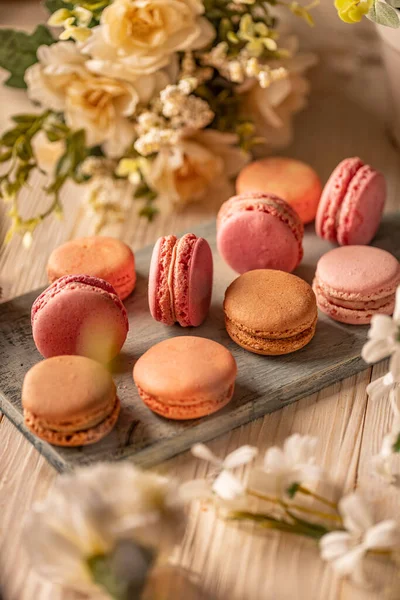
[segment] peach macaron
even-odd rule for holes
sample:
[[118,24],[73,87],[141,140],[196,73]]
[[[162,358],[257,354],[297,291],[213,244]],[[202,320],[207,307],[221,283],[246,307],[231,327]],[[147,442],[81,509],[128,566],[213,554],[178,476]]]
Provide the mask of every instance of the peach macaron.
[[25,376],[22,391],[22,401],[25,423],[28,429],[43,440],[55,445],[70,447],[91,444],[97,442],[111,431],[117,421],[120,410],[120,404],[112,377],[105,367],[95,361],[85,357],[65,355],[51,358],[40,362],[33,366]]
[[47,271],[49,283],[53,283],[56,279],[68,275],[88,275],[102,279],[110,283],[122,300],[129,296],[134,289],[136,283],[135,260],[134,255],[129,246],[116,238],[101,236],[92,236],[69,241],[55,249],[48,258]]
[[236,182],[236,188],[237,194],[256,192],[274,194],[288,202],[297,213],[304,224],[314,221],[321,195],[322,187],[320,179],[314,169],[309,165],[301,161],[285,157],[269,157],[251,163],[244,168],[239,175]]
[[230,351],[217,342],[205,338],[190,336],[179,336],[162,341],[151,348],[141,356],[134,366],[133,377],[141,399],[152,411],[166,418],[178,420],[194,419],[211,414],[225,406],[232,399],[237,371],[236,363]]

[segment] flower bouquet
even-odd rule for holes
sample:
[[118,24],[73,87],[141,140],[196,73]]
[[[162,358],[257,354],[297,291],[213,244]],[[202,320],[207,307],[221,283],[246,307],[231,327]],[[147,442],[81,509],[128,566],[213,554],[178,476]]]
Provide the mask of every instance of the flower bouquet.
[[[160,204],[183,205],[202,197],[211,185],[233,177],[249,159],[252,146],[261,143],[272,149],[288,142],[291,115],[304,106],[308,85],[302,73],[314,63],[314,55],[297,54],[297,42],[293,36],[280,35],[271,7],[281,5],[312,23],[309,7],[303,7],[293,0],[104,0],[46,0],[45,5],[50,14],[48,25],[62,29],[58,41],[46,26],[40,24],[32,35],[7,29],[0,30],[0,65],[11,72],[6,85],[27,89],[28,96],[39,109],[33,113],[13,116],[13,126],[0,137],[0,161],[5,164],[0,183],[0,195],[10,206],[11,227],[6,239],[21,233],[27,246],[37,225],[52,214],[60,216],[62,212],[61,192],[67,182],[86,183],[88,207],[96,214],[97,230],[108,221],[121,219],[134,198],[139,200],[140,215],[152,218]],[[45,172],[47,180],[44,190],[49,198],[48,209],[26,219],[19,210],[18,197],[35,171]]]

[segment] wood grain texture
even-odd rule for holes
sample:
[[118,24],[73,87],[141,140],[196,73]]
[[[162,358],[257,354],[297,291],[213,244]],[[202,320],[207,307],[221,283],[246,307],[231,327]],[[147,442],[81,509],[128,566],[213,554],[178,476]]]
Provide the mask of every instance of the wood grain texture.
[[[389,190],[387,210],[398,210],[400,194],[400,156],[387,140],[386,126],[390,121],[390,111],[374,28],[367,20],[355,27],[345,25],[336,18],[332,0],[322,0],[315,13],[316,27],[311,31],[294,20],[291,24],[301,33],[303,46],[318,50],[320,63],[311,76],[313,89],[309,107],[296,120],[296,140],[284,153],[311,162],[325,181],[336,162],[345,157],[358,154],[385,173]],[[319,559],[314,547],[298,539],[279,534],[257,533],[255,529],[226,524],[217,520],[212,512],[193,505],[184,542],[176,551],[175,561],[197,572],[213,598],[237,600],[381,600],[383,594],[360,591],[348,583],[338,581]],[[371,368],[251,423],[234,430],[211,443],[211,448],[221,456],[243,443],[258,445],[261,450],[275,444],[281,444],[286,436],[295,432],[317,435],[319,461],[337,481],[338,491],[360,489],[371,502],[378,518],[399,517],[399,493],[382,486],[371,474],[370,457],[377,451],[391,419],[390,407],[384,401],[374,404],[367,400],[365,389],[371,378]],[[3,600],[83,600],[79,596],[43,581],[30,568],[24,550],[24,539],[21,524],[32,503],[44,496],[57,473],[7,419],[0,420],[0,584]],[[50,221],[43,225],[30,251],[25,252],[17,239],[0,252],[0,283],[5,301],[46,284],[45,264],[52,249],[66,240],[90,232],[90,224],[80,207],[80,192],[70,191],[64,197],[67,209],[64,222]],[[134,211],[123,225],[107,229],[107,233],[121,237],[136,250],[155,241],[159,235],[194,227],[199,222],[213,217],[216,205],[226,197],[222,191],[208,201],[179,214],[164,213],[150,225],[137,218]],[[29,29],[43,18],[38,0],[1,0],[0,5],[0,25]],[[210,468],[185,453],[159,467],[183,480],[205,476]],[[0,125],[2,129],[9,113],[31,109],[23,91],[0,89]],[[37,180],[21,202],[28,214],[29,207],[42,208],[46,205]],[[8,223],[0,206],[0,240],[4,238]],[[372,378],[380,377],[388,366],[384,363],[372,369]],[[177,589],[175,598],[190,598]]]
[[[328,385],[365,369],[366,365],[359,355],[367,337],[368,326],[358,327],[336,323],[320,312],[316,333],[312,341],[300,351],[279,357],[264,357],[245,351],[234,343],[226,333],[222,305],[226,288],[237,275],[224,264],[216,249],[215,221],[194,228],[194,233],[209,240],[214,256],[214,287],[210,313],[204,324],[197,328],[165,327],[154,321],[148,311],[147,284],[152,245],[136,253],[137,282],[135,292],[125,301],[130,327],[130,332],[120,355],[111,367],[122,407],[118,423],[112,432],[98,443],[86,447],[66,448],[52,446],[35,437],[24,424],[20,396],[23,379],[28,370],[41,359],[32,339],[30,323],[30,309],[38,291],[21,296],[3,305],[0,320],[0,407],[16,426],[49,461],[57,470],[62,471],[103,460],[130,458],[137,464],[148,467],[153,466],[189,448],[193,443],[204,442],[295,401]],[[207,417],[191,421],[171,421],[155,414],[142,403],[132,380],[132,371],[135,361],[152,346],[166,338],[188,334],[213,339],[228,348],[234,355],[238,368],[238,375],[233,399],[224,409]],[[294,272],[311,283],[318,260],[332,245],[319,239],[310,225],[307,229],[304,241],[304,256],[301,266]],[[374,244],[391,252],[400,259],[400,215],[387,215],[378,232]]]

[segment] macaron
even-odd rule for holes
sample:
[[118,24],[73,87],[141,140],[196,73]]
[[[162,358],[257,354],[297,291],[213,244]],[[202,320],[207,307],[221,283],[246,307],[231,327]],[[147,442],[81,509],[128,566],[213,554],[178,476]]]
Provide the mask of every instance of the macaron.
[[373,239],[379,226],[386,198],[386,185],[384,176],[357,157],[353,157],[344,160],[335,168],[323,190],[316,218],[316,232],[322,238],[340,245],[366,245]]
[[225,202],[221,207],[217,219],[217,246],[220,254],[227,264],[234,270],[239,273],[257,269],[275,269],[290,272],[297,267],[303,256],[302,242],[304,230],[303,225],[298,215],[288,203],[272,194],[254,193],[249,192],[234,197]]
[[317,309],[315,295],[310,285],[298,277],[282,271],[272,270],[253,270],[238,277],[226,290],[224,302],[225,323],[227,332],[234,342],[243,348],[251,352],[262,355],[280,355],[290,353],[300,349],[310,342],[315,333],[317,318]]
[[68,275],[88,275],[102,279],[110,283],[114,288],[118,296],[123,300],[133,291],[136,282],[135,261],[133,253],[129,247],[121,241],[112,237],[92,236],[69,241],[55,249],[50,255],[47,266],[47,273],[50,284],[61,277]]
[[82,356],[57,356],[40,362],[31,368],[25,376],[22,389],[22,401],[25,424],[33,433],[50,444],[73,447],[95,443],[109,433],[116,423],[120,410],[120,402],[116,394],[116,387],[109,372],[98,362]]
[[346,324],[369,324],[374,314],[384,314],[391,315],[394,310],[396,289],[400,282],[400,268],[399,261],[387,251],[377,248],[356,245],[336,248],[323,255],[318,262],[313,287],[316,296],[319,309],[333,319]]
[[305,224],[314,220],[321,195],[322,187],[320,179],[314,169],[309,165],[301,161],[285,157],[271,157],[255,161],[245,166],[236,180],[236,190],[237,194],[252,192],[271,193],[287,201],[297,212],[301,220]]
[[155,320],[167,325],[172,325],[177,322],[183,327],[200,325],[207,316],[211,300],[213,277],[213,260],[211,250],[207,241],[189,232],[179,239],[174,235],[165,236],[158,239],[153,250],[149,275],[148,299],[151,314]]
[[33,303],[31,317],[33,338],[39,352],[46,358],[63,355],[82,355],[103,362],[108,362],[119,353],[127,336],[129,325],[125,307],[112,286],[104,280],[84,275],[73,275],[59,278],[43,292]]
[[151,348],[138,359],[133,370],[133,377],[141,399],[152,411],[166,418],[178,420],[194,419],[211,414],[225,406],[232,399],[237,371],[236,363],[231,353],[223,345],[208,339],[191,336],[179,336],[162,341]]

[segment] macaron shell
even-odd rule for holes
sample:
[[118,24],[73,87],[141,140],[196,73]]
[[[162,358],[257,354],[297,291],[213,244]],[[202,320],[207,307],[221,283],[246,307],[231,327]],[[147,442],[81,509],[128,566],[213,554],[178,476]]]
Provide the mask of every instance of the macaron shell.
[[186,420],[200,418],[211,414],[221,409],[228,404],[232,397],[234,392],[234,385],[233,383],[220,398],[197,403],[184,405],[180,404],[175,405],[167,404],[148,394],[138,387],[138,391],[141,399],[152,411],[166,418],[177,420]]
[[259,336],[260,332],[244,330],[240,325],[233,322],[226,318],[225,322],[228,335],[241,347],[255,354],[272,356],[277,355],[282,355],[294,352],[299,350],[309,343],[315,335],[317,321],[317,317],[309,328],[292,336],[283,338],[271,338]]
[[174,235],[158,238],[153,250],[150,267],[149,276],[148,298],[150,311],[153,318],[157,321],[161,322],[166,325],[171,325],[175,323],[175,317],[173,309],[173,301],[170,293],[169,284],[169,276],[174,249],[177,239]]
[[239,175],[236,182],[236,190],[239,195],[250,191],[274,194],[287,202],[295,209],[304,224],[314,220],[321,194],[322,186],[317,173],[306,163],[294,159],[283,157],[273,157],[254,162],[246,166]]
[[112,412],[102,421],[97,425],[88,429],[74,432],[75,433],[64,433],[45,428],[40,425],[32,414],[24,410],[24,418],[26,426],[37,436],[50,444],[65,447],[74,447],[93,444],[99,441],[111,432],[117,422],[121,407],[119,399],[116,396]]
[[321,237],[332,242],[336,242],[337,216],[347,191],[350,182],[359,169],[364,165],[359,157],[353,157],[341,161],[331,174],[323,190],[317,212],[315,225],[317,234]]
[[250,193],[234,197],[227,201],[220,209],[217,220],[217,246],[220,253],[229,266],[239,273],[264,268],[275,269],[290,272],[296,268],[303,256],[302,242],[303,234],[303,226],[294,210],[284,201],[272,195]]
[[376,171],[367,165],[363,165],[354,176],[349,185],[340,210],[339,222],[337,229],[337,240],[340,245],[345,245],[368,244],[372,240],[376,233],[380,223],[386,198],[386,186],[385,179],[382,174]]
[[69,241],[55,249],[50,256],[47,265],[47,271],[49,282],[51,283],[63,276],[84,274],[103,279],[109,282],[114,288],[121,299],[125,299],[134,289],[136,282],[135,261],[133,252],[126,244],[115,238],[103,236],[92,236]]
[[237,372],[236,363],[231,353],[219,343],[204,338],[189,336],[180,336],[162,341],[151,348],[136,362],[133,371],[133,378],[144,401],[151,409],[154,405],[157,413],[172,418],[197,418],[219,409],[230,400]]
[[[189,266],[188,299],[188,318],[187,322],[192,326],[198,326],[204,321],[209,311],[212,293],[213,275],[213,259],[211,249],[207,241],[200,237],[196,242],[193,248]],[[175,290],[175,305],[178,305],[178,292]]]
[[121,301],[107,282],[94,278],[82,276],[71,276],[59,279],[43,292],[35,302],[32,308],[32,332],[35,343],[40,353],[46,358],[54,356],[79,354],[103,362],[108,362],[118,354],[124,344],[129,328],[126,311]]

